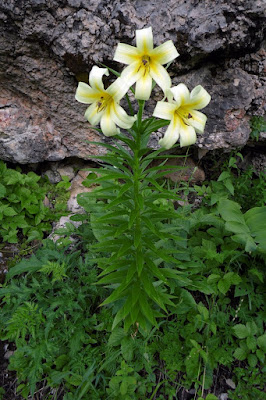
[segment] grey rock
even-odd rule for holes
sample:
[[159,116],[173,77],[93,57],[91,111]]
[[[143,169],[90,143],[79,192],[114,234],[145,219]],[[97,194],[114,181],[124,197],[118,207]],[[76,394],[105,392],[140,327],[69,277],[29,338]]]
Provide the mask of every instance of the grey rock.
[[74,169],[73,167],[69,165],[70,166],[62,166],[57,169],[57,170],[59,173],[61,177],[66,176],[68,177],[70,181],[74,178],[75,174]]
[[226,379],[226,381],[225,381],[228,386],[233,389],[237,388],[236,387],[235,383],[231,380],[233,379]]
[[[212,94],[212,102],[204,111],[208,116],[205,134],[198,138],[197,146],[202,149],[211,150],[218,148],[227,149],[244,146],[250,134],[249,121],[251,115],[263,115],[265,111],[264,90],[265,80],[263,76],[265,52],[262,48],[265,21],[263,0],[168,0],[161,9],[161,0],[148,1],[106,0],[0,0],[0,159],[24,164],[45,161],[55,162],[71,157],[87,159],[92,155],[104,153],[104,149],[87,143],[86,140],[107,140],[91,129],[83,116],[86,106],[76,102],[74,96],[78,79],[86,80],[92,65],[100,62],[121,70],[122,65],[113,62],[112,58],[118,41],[134,45],[135,29],[153,26],[155,47],[168,39],[173,40],[180,54],[169,69],[174,84],[184,81],[191,89],[200,83]],[[161,90],[156,90],[148,110],[152,111],[156,100],[160,100],[162,96]],[[158,134],[155,134],[152,146],[156,146]]]
[[228,400],[228,394],[227,393],[223,393],[219,395],[219,399],[222,400]]
[[49,183],[55,184],[60,182],[61,181],[61,177],[60,173],[54,170],[50,170],[50,169],[45,171],[44,175],[46,175],[48,179],[51,182]]
[[265,154],[259,153],[261,154],[257,154],[252,157],[251,162],[253,166],[254,170],[258,176],[261,172],[262,172],[266,174],[266,154]]

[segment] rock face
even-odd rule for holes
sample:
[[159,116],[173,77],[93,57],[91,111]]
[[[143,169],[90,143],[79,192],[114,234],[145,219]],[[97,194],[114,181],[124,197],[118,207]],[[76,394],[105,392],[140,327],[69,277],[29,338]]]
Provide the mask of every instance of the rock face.
[[[102,63],[120,70],[122,65],[111,61],[118,41],[134,45],[135,29],[153,26],[155,47],[169,39],[173,41],[180,55],[169,69],[174,84],[184,82],[191,89],[200,83],[212,94],[212,103],[203,111],[209,116],[205,133],[198,139],[197,146],[203,149],[230,148],[244,146],[250,134],[249,121],[250,115],[263,115],[265,109],[263,85],[265,79],[263,75],[265,55],[262,45],[264,36],[264,0],[169,0],[163,3],[159,0],[0,0],[0,78],[1,82],[0,101],[0,159],[22,163],[34,163],[44,161],[57,161],[69,157],[89,158],[91,154],[98,154],[99,149],[85,141],[102,139],[89,126],[82,115],[87,107],[76,102],[74,96],[78,79],[86,81],[88,73],[94,64]],[[157,90],[155,94],[156,100],[161,99],[162,93]],[[150,103],[151,112],[154,103]]]

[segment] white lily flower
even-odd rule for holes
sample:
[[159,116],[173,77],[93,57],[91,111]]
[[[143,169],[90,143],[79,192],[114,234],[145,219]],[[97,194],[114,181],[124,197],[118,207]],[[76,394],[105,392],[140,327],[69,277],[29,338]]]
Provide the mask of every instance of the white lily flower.
[[119,43],[114,56],[114,60],[129,65],[122,72],[121,76],[127,83],[130,88],[136,81],[136,86],[135,95],[136,99],[145,100],[149,99],[152,88],[152,78],[160,86],[165,93],[171,86],[171,80],[169,75],[166,70],[162,65],[172,61],[179,55],[171,39],[154,49],[153,46],[153,36],[151,27],[140,30],[136,30],[136,47],[125,44]]
[[77,101],[87,104],[91,104],[87,109],[85,113],[86,119],[94,126],[100,123],[101,130],[105,136],[112,136],[120,133],[118,126],[125,129],[131,128],[136,118],[136,117],[129,116],[119,104],[121,98],[125,95],[128,90],[128,86],[121,77],[114,82],[105,90],[102,80],[103,75],[109,75],[109,72],[107,68],[101,68],[94,66],[89,75],[89,85],[83,82],[80,82],[76,91],[75,97]]
[[181,147],[190,145],[196,143],[196,133],[203,133],[207,118],[205,114],[197,111],[205,107],[209,104],[211,97],[205,89],[200,85],[195,87],[190,94],[187,87],[182,83],[170,89],[168,93],[168,102],[158,101],[154,111],[153,116],[171,121],[165,133],[164,138],[159,141],[159,144],[166,149],[170,149],[177,141],[180,136],[180,145]]

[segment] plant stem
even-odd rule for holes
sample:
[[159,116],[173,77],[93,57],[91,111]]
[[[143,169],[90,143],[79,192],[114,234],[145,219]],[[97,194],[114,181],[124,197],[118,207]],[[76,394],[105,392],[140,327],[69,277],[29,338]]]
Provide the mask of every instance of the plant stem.
[[139,153],[141,145],[141,134],[142,116],[145,103],[144,101],[139,101],[139,109],[137,118],[136,137],[135,141],[136,145],[134,152],[134,168],[133,172],[134,176],[134,202],[136,218],[135,217],[134,234],[135,257],[136,263],[136,268],[138,272],[138,276],[140,276],[142,269],[143,264],[143,260],[141,244],[141,209],[142,207],[140,189],[140,160]]

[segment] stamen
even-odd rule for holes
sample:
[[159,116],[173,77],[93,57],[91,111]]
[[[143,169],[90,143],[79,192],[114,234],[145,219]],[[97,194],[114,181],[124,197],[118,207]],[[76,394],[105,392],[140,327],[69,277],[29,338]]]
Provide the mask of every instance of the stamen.
[[150,61],[150,57],[146,55],[145,54],[142,58],[142,62],[145,67],[146,67],[147,63],[148,65]]
[[107,96],[101,96],[100,99],[101,100],[96,103],[97,108],[97,112],[101,112],[101,111],[105,110],[108,105],[112,101],[112,97],[109,95]]
[[97,111],[99,112],[102,105],[102,103],[101,102],[97,102]]
[[192,118],[192,116],[189,112],[188,117],[188,119]]

